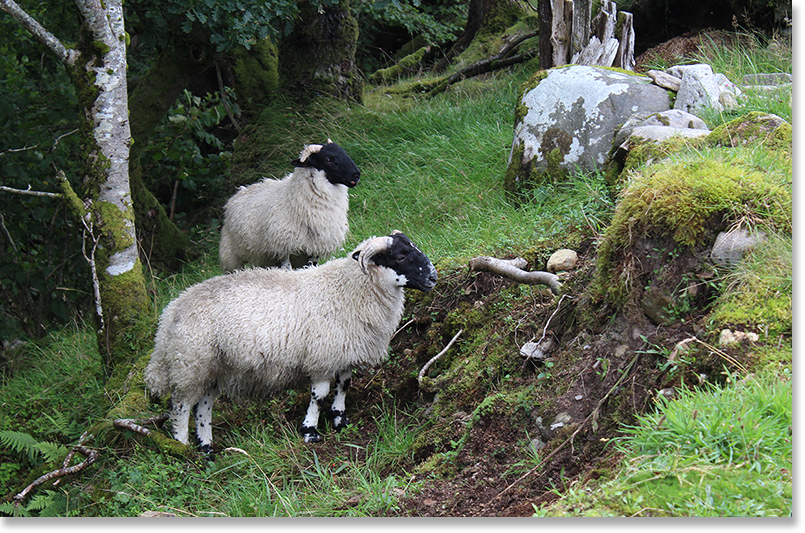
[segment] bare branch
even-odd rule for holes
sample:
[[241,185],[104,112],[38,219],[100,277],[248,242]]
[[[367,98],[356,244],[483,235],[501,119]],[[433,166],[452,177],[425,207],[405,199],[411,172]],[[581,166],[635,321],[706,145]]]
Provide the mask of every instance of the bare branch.
[[25,190],[11,188],[6,186],[0,186],[0,191],[18,194],[42,197],[59,198],[63,196],[58,193],[52,193],[48,192],[36,191],[31,190],[30,186]]
[[460,329],[449,342],[442,351],[441,351],[427,362],[420,371],[418,375],[418,381],[421,388],[422,386],[424,377],[427,370],[433,363],[446,353],[458,338],[463,332],[463,329]]
[[[52,479],[76,473],[82,471],[95,462],[100,453],[96,450],[92,450],[84,446],[78,445],[68,455],[63,464],[62,468],[50,472],[38,478],[14,497],[15,504],[19,504],[26,495],[35,487]],[[66,466],[72,458],[76,450],[87,458],[77,465],[70,467]]]
[[14,251],[17,252],[18,248],[17,246],[5,225],[4,220],[2,213],[0,213],[0,228],[5,236],[9,242]]
[[59,40],[25,12],[17,3],[12,0],[0,0],[0,8],[7,12],[16,20],[40,42],[56,54],[59,59],[64,63],[68,65],[73,66],[80,53],[76,50],[66,48]]
[[480,256],[469,260],[469,267],[471,271],[486,271],[496,273],[520,283],[535,285],[540,284],[548,286],[554,294],[559,294],[561,290],[561,284],[558,277],[555,274],[543,271],[524,271],[510,261],[484,256]]
[[542,336],[536,344],[540,344],[546,336],[549,325],[554,316],[556,315],[560,308],[562,301],[567,295],[563,294],[560,298],[556,308],[547,321],[544,328]]

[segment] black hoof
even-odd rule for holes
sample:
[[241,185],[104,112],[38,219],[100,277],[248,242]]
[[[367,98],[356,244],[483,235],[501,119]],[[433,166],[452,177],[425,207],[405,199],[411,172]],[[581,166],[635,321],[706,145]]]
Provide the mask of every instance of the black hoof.
[[330,410],[330,416],[333,422],[334,427],[337,431],[341,431],[349,425],[349,419],[345,415],[345,411]]
[[302,427],[302,431],[303,439],[305,443],[316,443],[321,441],[322,437],[315,428],[307,427]]

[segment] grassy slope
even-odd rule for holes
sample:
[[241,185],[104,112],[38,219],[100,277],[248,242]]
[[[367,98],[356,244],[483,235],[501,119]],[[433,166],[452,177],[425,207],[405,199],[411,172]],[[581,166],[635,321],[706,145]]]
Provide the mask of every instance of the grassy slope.
[[[347,148],[363,171],[363,179],[352,198],[350,247],[367,236],[400,229],[410,234],[447,277],[461,270],[471,256],[518,254],[544,262],[546,249],[577,245],[582,239],[602,236],[615,208],[599,176],[581,176],[563,185],[533,192],[533,202],[521,208],[513,207],[499,188],[511,141],[513,111],[520,83],[528,79],[527,71],[467,81],[435,100],[395,100],[380,91],[368,94],[364,108],[335,107],[316,120],[300,113],[272,132],[278,145],[295,146],[328,135]],[[45,489],[27,502],[27,513],[126,516],[154,509],[199,516],[236,515],[381,515],[402,513],[398,497],[417,493],[423,482],[409,475],[416,462],[411,455],[422,429],[392,403],[373,404],[364,411],[372,419],[373,437],[355,442],[368,420],[333,438],[342,448],[323,461],[315,449],[299,445],[292,423],[305,401],[302,389],[272,399],[266,406],[251,404],[237,410],[224,404],[219,434],[225,445],[243,447],[222,455],[217,462],[192,464],[159,454],[148,443],[124,434],[113,441],[96,467],[62,487]],[[580,486],[563,492],[560,500],[536,510],[540,515],[653,514],[698,515],[709,514],[787,514],[791,490],[790,382],[785,369],[790,367],[790,346],[783,346],[775,372],[756,381],[727,383],[722,394],[733,406],[750,398],[757,401],[740,412],[761,414],[736,426],[730,415],[718,420],[663,429],[663,443],[657,443],[659,420],[650,416],[622,443],[626,461],[599,481],[593,493]],[[36,442],[74,443],[84,426],[103,415],[104,395],[92,336],[83,326],[54,333],[42,342],[32,343],[18,353],[3,380],[1,430],[31,434]],[[194,238],[209,254],[179,274],[163,277],[154,272],[155,312],[186,286],[218,273],[215,263],[216,233],[200,227]],[[32,467],[46,468],[48,446],[29,445],[7,434],[3,441],[0,480],[5,496],[21,488],[16,481]],[[708,390],[686,393],[685,402],[660,406],[658,417],[675,415],[666,409],[682,405],[682,419],[692,411],[711,412],[715,401]],[[282,174],[287,157],[275,158],[267,173]],[[721,479],[717,486],[702,484],[702,471]],[[750,506],[736,500],[752,488]],[[693,434],[702,439],[698,446],[685,447]],[[724,443],[744,443],[737,451]],[[790,261],[781,271],[790,277]],[[756,270],[742,279],[758,278]]]

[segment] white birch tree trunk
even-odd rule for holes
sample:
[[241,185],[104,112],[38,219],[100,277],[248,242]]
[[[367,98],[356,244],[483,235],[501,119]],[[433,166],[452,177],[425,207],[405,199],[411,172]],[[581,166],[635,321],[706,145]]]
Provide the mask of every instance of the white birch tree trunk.
[[74,177],[72,181],[83,186],[78,196],[68,180],[62,180],[65,200],[83,223],[86,239],[84,254],[91,266],[95,288],[99,348],[109,375],[118,363],[130,363],[139,348],[123,338],[141,323],[140,316],[148,311],[148,300],[136,242],[134,212],[129,182],[129,153],[131,138],[128,117],[128,102],[126,68],[126,34],[121,0],[74,0],[81,22],[81,31],[75,49],[66,47],[54,36],[29,16],[12,0],[0,0],[0,7],[16,19],[38,40],[60,58],[73,80],[82,110],[79,127],[82,137],[82,153],[76,156],[81,158],[83,175]]

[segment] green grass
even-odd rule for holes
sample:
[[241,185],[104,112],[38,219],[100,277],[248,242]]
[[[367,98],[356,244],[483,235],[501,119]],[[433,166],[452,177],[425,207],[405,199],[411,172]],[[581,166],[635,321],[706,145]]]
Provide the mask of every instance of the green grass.
[[575,487],[565,493],[559,504],[535,511],[540,516],[681,516],[713,517],[734,516],[789,516],[792,510],[792,383],[790,377],[767,374],[738,379],[733,376],[725,387],[678,388],[674,400],[660,399],[656,411],[641,417],[638,425],[626,429],[626,436],[616,444],[626,456],[622,468],[608,479],[594,487]]

